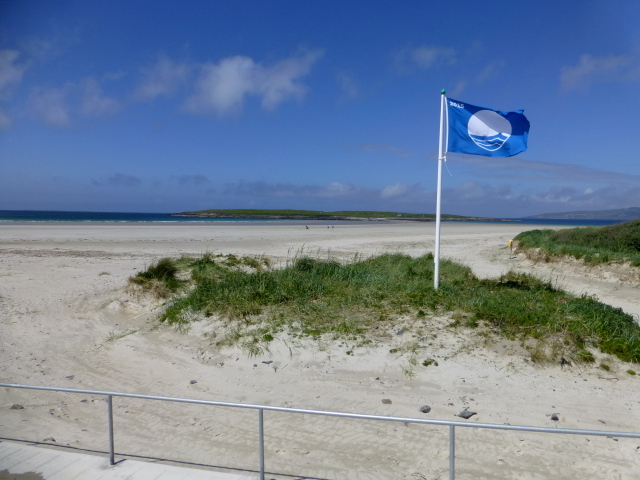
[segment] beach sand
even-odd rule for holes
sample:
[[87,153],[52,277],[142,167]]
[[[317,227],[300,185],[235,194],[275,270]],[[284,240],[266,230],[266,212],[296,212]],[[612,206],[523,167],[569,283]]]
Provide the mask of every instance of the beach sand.
[[[217,348],[206,335],[215,326],[201,320],[184,332],[157,323],[160,303],[127,292],[127,279],[162,257],[213,253],[268,256],[279,266],[299,254],[345,261],[391,251],[419,256],[434,249],[434,224],[361,222],[356,224],[282,224],[3,224],[0,228],[0,378],[2,382],[113,391],[392,416],[452,420],[465,408],[477,412],[469,422],[640,432],[640,375],[628,375],[628,368],[640,369],[600,354],[594,366],[535,365],[520,344],[499,338],[489,332],[448,327],[450,318],[421,318],[419,325],[433,336],[428,351],[420,351],[418,366],[412,368],[410,355],[389,352],[416,341],[413,322],[400,323],[382,344],[354,349],[346,342],[295,340],[283,335],[272,342],[270,351],[253,358],[240,348]],[[270,478],[375,479],[431,479],[448,477],[448,428],[265,412],[266,466]],[[457,479],[637,478],[640,467],[640,439],[572,436],[457,428],[456,433]],[[116,452],[255,471],[258,465],[257,415],[255,411],[114,398]],[[535,264],[518,255],[512,257],[506,243],[521,231],[538,228],[524,224],[443,223],[441,255],[470,266],[478,277],[495,277],[511,269],[533,272],[571,292],[590,295],[640,318],[640,282],[624,273],[583,268],[577,263]],[[100,397],[0,388],[0,437],[53,443],[86,450],[107,450],[106,402]],[[439,366],[422,367],[423,357],[436,359]],[[601,362],[612,366],[609,372],[597,367]],[[432,409],[427,415],[418,410],[427,404]]]

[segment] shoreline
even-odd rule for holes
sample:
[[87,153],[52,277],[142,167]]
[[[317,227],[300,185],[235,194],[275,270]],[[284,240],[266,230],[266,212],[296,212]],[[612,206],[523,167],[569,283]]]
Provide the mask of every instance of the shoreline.
[[[193,218],[193,220],[172,220],[160,221],[156,220],[146,221],[132,221],[124,220],[120,221],[84,220],[73,221],[63,220],[0,220],[0,225],[30,225],[35,224],[72,225],[170,225],[206,225],[210,226],[219,225],[296,225],[302,224],[331,225],[387,224],[391,225],[396,224],[435,223],[435,219],[420,220],[400,219],[338,219],[334,220],[321,218],[315,219],[257,218],[234,219],[200,220],[195,219],[205,217],[180,217],[184,218]],[[527,224],[526,221],[517,219],[513,220],[506,219],[502,220],[463,220],[443,219],[441,223],[466,223],[475,224],[479,223],[512,224]],[[535,222],[530,225],[540,225]]]

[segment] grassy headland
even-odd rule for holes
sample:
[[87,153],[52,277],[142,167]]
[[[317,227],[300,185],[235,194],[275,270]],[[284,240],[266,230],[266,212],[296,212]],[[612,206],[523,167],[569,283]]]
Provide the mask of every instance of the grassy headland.
[[571,256],[580,259],[589,264],[608,263],[629,263],[635,267],[640,267],[640,219],[603,227],[591,227],[557,230],[534,230],[521,233],[514,238],[519,242],[519,248],[525,250],[525,254],[532,249],[539,249],[536,256],[541,257],[546,261],[567,256]]
[[[340,211],[330,212],[307,210],[296,210],[240,209],[211,209],[209,210],[194,211],[171,214],[173,216],[221,218],[244,218],[267,219],[289,219],[312,220],[398,220],[435,221],[435,214],[420,214],[396,212],[362,211]],[[446,214],[441,217],[447,220],[488,220],[487,218],[473,217]]]
[[[416,258],[400,254],[389,254],[363,259],[356,258],[348,264],[303,257],[292,259],[285,268],[272,270],[267,259],[206,254],[198,259],[183,258],[173,262],[183,272],[182,291],[168,306],[159,320],[184,326],[194,319],[214,316],[225,324],[225,331],[213,336],[219,344],[240,344],[255,354],[263,349],[283,331],[290,335],[320,338],[325,336],[363,345],[402,322],[423,344],[433,332],[424,332],[421,320],[428,315],[450,314],[453,326],[460,324],[471,327],[487,325],[509,337],[519,339],[531,350],[533,360],[558,361],[562,358],[585,362],[595,360],[588,348],[595,348],[626,361],[640,362],[640,328],[633,318],[621,310],[601,303],[586,295],[576,297],[532,276],[511,272],[497,279],[483,280],[477,279],[469,268],[449,261],[441,262],[441,286],[437,291],[433,287],[433,258],[431,254]],[[172,289],[178,277],[176,273],[169,282]],[[167,282],[166,276],[157,280]]]

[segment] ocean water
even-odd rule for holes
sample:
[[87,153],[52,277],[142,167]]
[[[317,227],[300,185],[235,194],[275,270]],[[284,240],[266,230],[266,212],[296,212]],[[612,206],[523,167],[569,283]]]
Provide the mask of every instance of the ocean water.
[[[12,211],[0,210],[0,224],[17,222],[21,223],[38,222],[91,222],[102,223],[106,222],[121,223],[194,223],[263,222],[300,222],[304,220],[225,218],[173,217],[166,213],[81,212],[57,211]],[[622,222],[618,220],[566,220],[534,219],[508,219],[497,222],[486,221],[481,223],[506,223],[548,226],[552,225],[573,226],[600,226],[609,225]]]
[[70,222],[123,223],[197,223],[209,222],[211,223],[230,222],[267,222],[272,220],[258,219],[235,219],[180,217],[173,217],[165,213],[140,213],[106,212],[81,212],[59,211],[8,211],[0,210],[0,223],[21,222],[19,223],[38,222]]

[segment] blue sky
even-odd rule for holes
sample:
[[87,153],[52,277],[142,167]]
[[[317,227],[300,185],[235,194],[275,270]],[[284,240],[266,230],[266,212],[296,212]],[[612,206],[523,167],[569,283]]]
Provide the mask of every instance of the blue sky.
[[443,213],[508,217],[576,210],[640,207],[640,48],[640,2],[628,0],[506,1],[224,1],[16,1],[0,0],[0,209],[165,212],[218,208],[286,208],[324,210],[378,210],[434,213],[435,208],[440,90],[445,87],[450,98],[501,110],[523,109],[531,124],[528,150],[515,157],[500,159],[450,153],[443,178]]

